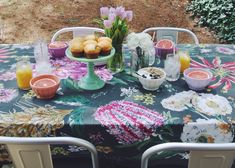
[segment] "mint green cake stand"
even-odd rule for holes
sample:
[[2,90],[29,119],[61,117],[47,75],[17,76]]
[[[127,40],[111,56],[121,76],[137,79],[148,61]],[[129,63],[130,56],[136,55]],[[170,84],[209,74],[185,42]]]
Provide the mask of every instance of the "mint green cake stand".
[[105,83],[105,82],[96,75],[94,71],[94,63],[97,62],[102,62],[106,61],[114,56],[115,52],[115,50],[113,47],[109,55],[105,56],[100,56],[96,59],[78,58],[74,57],[70,51],[68,47],[66,50],[66,55],[69,59],[78,61],[87,63],[87,73],[83,78],[82,77],[78,83],[79,87],[86,90],[96,90],[101,88],[104,87]]

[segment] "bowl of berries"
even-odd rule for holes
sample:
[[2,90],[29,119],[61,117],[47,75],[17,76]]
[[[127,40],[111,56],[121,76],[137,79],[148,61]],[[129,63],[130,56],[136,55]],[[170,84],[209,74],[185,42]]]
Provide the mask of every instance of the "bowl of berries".
[[144,89],[152,91],[157,90],[164,81],[165,81],[166,75],[165,71],[163,69],[154,67],[148,67],[140,69],[138,71],[137,70],[138,78]]

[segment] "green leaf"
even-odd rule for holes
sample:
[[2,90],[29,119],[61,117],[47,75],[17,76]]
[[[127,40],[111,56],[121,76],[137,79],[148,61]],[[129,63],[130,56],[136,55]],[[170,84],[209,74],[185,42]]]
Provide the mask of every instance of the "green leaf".
[[117,84],[128,85],[128,83],[127,83],[121,79],[114,77],[113,76],[112,80],[107,82],[109,84],[113,85]]

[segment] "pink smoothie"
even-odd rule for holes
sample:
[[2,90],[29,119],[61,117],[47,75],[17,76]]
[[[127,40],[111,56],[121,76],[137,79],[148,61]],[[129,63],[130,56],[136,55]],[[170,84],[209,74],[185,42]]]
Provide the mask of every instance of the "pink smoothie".
[[42,78],[44,79],[40,79],[36,81],[33,85],[37,87],[45,88],[50,87],[54,85],[56,85],[56,81],[53,80],[49,78]]
[[195,70],[193,71],[192,71],[187,74],[190,78],[199,79],[208,79],[210,77],[208,72],[200,70]]

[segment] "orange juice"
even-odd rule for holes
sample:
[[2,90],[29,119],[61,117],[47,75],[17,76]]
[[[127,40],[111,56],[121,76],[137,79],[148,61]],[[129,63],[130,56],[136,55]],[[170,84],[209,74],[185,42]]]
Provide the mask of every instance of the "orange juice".
[[178,55],[179,53],[181,67],[180,71],[182,74],[184,70],[190,67],[190,56],[185,52],[179,52]]
[[16,72],[16,74],[17,84],[20,89],[26,90],[30,89],[30,81],[32,78],[32,70],[31,66],[29,62],[21,61],[17,63]]

